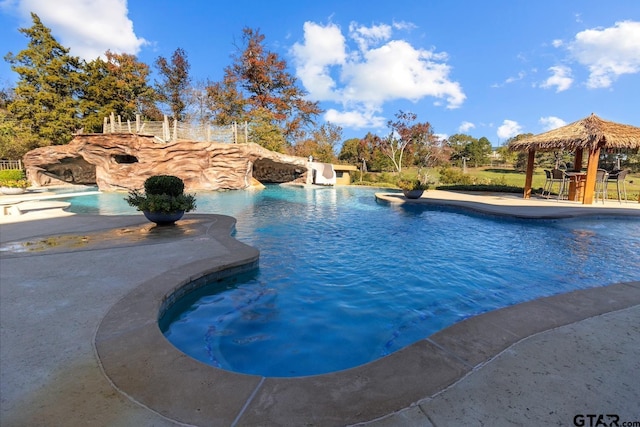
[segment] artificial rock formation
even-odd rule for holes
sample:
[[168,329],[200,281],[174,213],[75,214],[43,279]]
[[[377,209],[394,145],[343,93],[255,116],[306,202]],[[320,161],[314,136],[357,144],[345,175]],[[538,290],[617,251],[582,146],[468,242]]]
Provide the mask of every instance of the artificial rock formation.
[[23,159],[28,178],[34,186],[42,186],[66,184],[95,184],[103,191],[140,189],[147,178],[153,175],[175,175],[184,180],[186,191],[203,190],[244,189],[252,185],[252,178],[263,183],[306,182],[309,173],[306,159],[273,152],[253,143],[245,144],[236,144],[181,140],[174,142],[161,142],[152,136],[126,133],[122,134],[78,134],[68,145],[41,147],[28,152]]

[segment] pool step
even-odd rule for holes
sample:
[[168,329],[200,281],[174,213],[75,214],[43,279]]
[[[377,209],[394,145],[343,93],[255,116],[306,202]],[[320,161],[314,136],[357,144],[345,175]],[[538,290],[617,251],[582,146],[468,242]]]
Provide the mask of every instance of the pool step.
[[0,216],[17,216],[27,212],[48,210],[53,209],[64,209],[70,206],[70,202],[65,202],[50,200],[45,201],[26,201],[14,203],[2,204],[0,206]]

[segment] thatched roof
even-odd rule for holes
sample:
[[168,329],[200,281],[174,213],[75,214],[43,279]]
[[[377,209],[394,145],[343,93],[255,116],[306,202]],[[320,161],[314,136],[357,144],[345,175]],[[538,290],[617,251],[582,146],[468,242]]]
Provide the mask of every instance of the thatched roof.
[[590,150],[597,148],[628,149],[640,149],[640,127],[616,123],[603,120],[594,114],[590,116],[562,127],[540,134],[509,143],[509,149],[513,151],[546,151],[565,150],[574,151],[579,148]]

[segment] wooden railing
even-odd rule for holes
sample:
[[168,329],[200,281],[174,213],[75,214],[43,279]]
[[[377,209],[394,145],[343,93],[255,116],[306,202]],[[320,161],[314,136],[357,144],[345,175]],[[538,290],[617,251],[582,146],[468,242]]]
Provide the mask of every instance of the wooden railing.
[[23,165],[21,160],[0,160],[0,170],[5,170],[14,169],[23,170]]
[[135,122],[128,121],[123,121],[120,116],[116,117],[113,113],[108,117],[104,117],[103,128],[103,133],[132,133],[148,135],[152,135],[163,142],[182,140],[205,141],[212,141],[226,143],[243,143],[248,142],[248,130],[247,123],[240,125],[234,123],[228,126],[220,126],[202,125],[186,123],[181,123],[175,120],[171,123],[166,115],[163,121],[141,121],[137,114]]

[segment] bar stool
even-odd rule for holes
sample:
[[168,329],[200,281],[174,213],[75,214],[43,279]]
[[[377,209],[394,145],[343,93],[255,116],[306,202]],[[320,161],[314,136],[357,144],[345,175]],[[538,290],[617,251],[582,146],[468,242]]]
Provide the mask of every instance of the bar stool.
[[609,174],[606,170],[602,169],[598,169],[596,173],[595,193],[595,197],[596,203],[599,195],[601,197],[603,205],[607,196],[607,181]]
[[[618,201],[621,202],[622,200],[621,195],[624,195],[624,200],[627,201],[626,183],[625,179],[629,171],[625,170],[621,170],[616,173],[611,173],[608,178],[608,182],[611,181],[616,181],[616,188],[618,197]],[[622,192],[620,191],[622,186]]]
[[552,178],[551,171],[546,169],[544,170],[546,179],[544,186],[543,185],[542,197],[545,197],[545,192],[548,193],[547,198],[549,197],[552,184]]
[[558,200],[565,198],[565,192],[568,198],[568,194],[569,182],[570,178],[564,170],[557,169],[553,169],[551,172],[552,180],[549,189],[550,194],[551,187],[555,182],[560,183],[558,193]]

